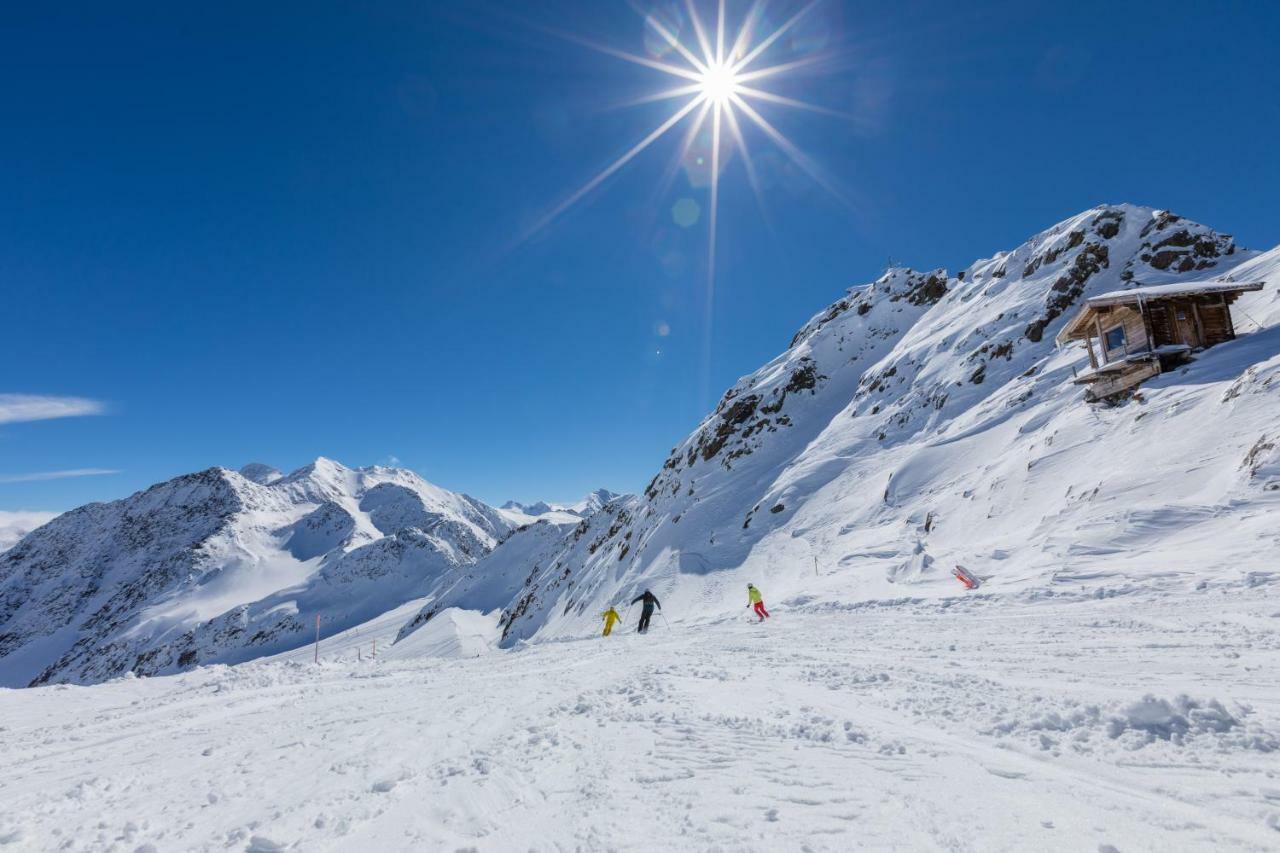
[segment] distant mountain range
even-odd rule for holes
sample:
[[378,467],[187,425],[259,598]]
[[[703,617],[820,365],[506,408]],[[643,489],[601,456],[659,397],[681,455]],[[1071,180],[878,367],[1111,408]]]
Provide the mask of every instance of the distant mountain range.
[[511,511],[530,517],[540,517],[555,513],[564,513],[584,518],[594,513],[611,501],[621,496],[606,489],[599,489],[587,494],[584,498],[571,504],[557,504],[541,501],[529,504],[524,504],[514,501],[508,501],[501,506],[500,510]]

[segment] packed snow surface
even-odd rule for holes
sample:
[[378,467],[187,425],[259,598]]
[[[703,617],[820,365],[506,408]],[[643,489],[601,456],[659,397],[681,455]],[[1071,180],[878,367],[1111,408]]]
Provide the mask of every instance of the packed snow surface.
[[761,626],[746,614],[708,620],[675,608],[645,636],[633,633],[635,610],[622,633],[521,646],[462,660],[369,651],[378,631],[364,633],[362,660],[350,643],[321,644],[321,664],[305,659],[209,667],[170,677],[1,691],[0,849],[20,851],[671,850],[1275,850],[1280,840],[1280,609],[1272,584],[1184,592],[1175,581],[1138,587],[1065,581],[1042,595],[979,595],[841,603],[852,569],[815,578],[808,596],[766,601],[775,616]]

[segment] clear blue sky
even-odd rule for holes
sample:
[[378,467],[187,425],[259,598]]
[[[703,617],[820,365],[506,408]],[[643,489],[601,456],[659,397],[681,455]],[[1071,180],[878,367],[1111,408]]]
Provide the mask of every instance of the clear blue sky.
[[[707,191],[682,172],[660,187],[680,137],[665,137],[528,243],[520,233],[671,113],[672,102],[615,110],[615,104],[669,84],[665,77],[547,34],[550,27],[644,54],[644,20],[623,0],[415,3],[10,3],[0,29],[0,393],[87,398],[106,407],[102,414],[0,423],[0,509],[66,509],[89,500],[116,498],[183,471],[260,460],[288,470],[323,454],[357,466],[397,458],[435,482],[491,501],[572,498],[593,487],[638,490],[734,380],[783,350],[796,328],[852,285],[876,278],[889,255],[916,268],[960,267],[1098,202],[1130,201],[1169,208],[1264,248],[1280,242],[1279,5],[1270,3],[826,2],[769,52],[774,61],[821,54],[836,61],[789,77],[772,88],[855,115],[854,121],[767,105],[760,109],[848,191],[850,208],[795,171],[759,131],[746,133],[764,183],[765,223],[735,157],[721,182],[720,253],[709,348],[705,348],[706,228],[677,226],[671,208],[684,197],[707,209]],[[25,481],[25,476],[79,469],[116,469],[116,474]],[[780,22],[799,6],[775,0],[769,17]]]

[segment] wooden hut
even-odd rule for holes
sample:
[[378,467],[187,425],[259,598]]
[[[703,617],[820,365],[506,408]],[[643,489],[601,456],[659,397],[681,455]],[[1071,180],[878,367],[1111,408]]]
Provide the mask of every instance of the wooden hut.
[[1085,398],[1094,401],[1120,393],[1187,360],[1192,352],[1235,338],[1230,306],[1241,293],[1260,290],[1263,282],[1247,283],[1212,281],[1151,286],[1107,293],[1090,298],[1055,338],[1059,344],[1074,340],[1084,340],[1092,369],[1077,376],[1074,383],[1089,385]]

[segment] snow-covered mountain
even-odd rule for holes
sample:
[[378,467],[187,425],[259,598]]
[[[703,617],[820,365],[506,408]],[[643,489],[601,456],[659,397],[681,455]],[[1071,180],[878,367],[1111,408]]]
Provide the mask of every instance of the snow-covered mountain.
[[[508,549],[520,549],[522,563],[537,567],[505,612],[504,642],[578,634],[594,629],[600,611],[649,587],[689,617],[732,612],[745,604],[744,583],[752,580],[774,596],[803,596],[815,571],[848,570],[853,596],[901,596],[955,588],[949,569],[963,563],[998,587],[1051,586],[1056,579],[1089,576],[1130,584],[1175,576],[1185,583],[1237,581],[1260,569],[1259,546],[1275,554],[1280,534],[1263,519],[1280,507],[1280,397],[1271,385],[1280,379],[1280,249],[1262,255],[1237,247],[1230,236],[1155,209],[1120,204],[1088,210],[956,274],[892,269],[873,283],[855,288],[800,329],[785,352],[729,389],[712,414],[673,451],[641,496],[611,503],[559,542],[518,532],[478,566],[506,570]],[[1204,352],[1192,364],[1148,383],[1130,404],[1113,408],[1086,404],[1072,377],[1087,360],[1082,349],[1055,349],[1053,336],[1084,298],[1124,287],[1228,277],[1269,283],[1237,304],[1239,339]]]
[[248,476],[219,467],[181,476],[120,501],[80,507],[42,526],[0,557],[0,686],[66,681],[91,682],[128,672],[151,674],[176,671],[201,663],[243,660],[305,643],[319,615],[326,632],[340,630],[461,580],[465,569],[491,550],[513,527],[500,513],[477,500],[436,487],[409,471],[379,467],[352,469],[322,458],[287,476],[277,476],[264,466],[251,466]]
[[[1189,589],[1269,582],[1278,577],[1270,557],[1280,549],[1280,429],[1280,248],[1262,254],[1237,247],[1230,236],[1153,208],[1117,205],[1093,208],[955,274],[897,268],[850,291],[803,326],[782,354],[729,389],[712,413],[671,453],[641,495],[619,497],[602,489],[571,505],[510,503],[497,510],[393,468],[348,469],[324,459],[286,476],[264,465],[186,475],[119,502],[82,507],[47,524],[0,557],[0,684],[96,681],[126,672],[151,674],[282,653],[308,642],[318,615],[326,633],[358,648],[358,627],[379,616],[403,642],[445,613],[459,632],[490,624],[502,645],[593,633],[600,612],[651,587],[674,622],[740,614],[750,580],[772,601],[812,604],[816,574],[839,577],[843,597],[856,600],[940,596],[956,591],[948,572],[959,563],[985,579],[984,590],[1029,597],[1058,595],[1065,585],[1099,594],[1160,584]],[[1240,336],[1149,382],[1125,405],[1090,405],[1072,378],[1088,362],[1081,348],[1055,348],[1053,337],[1084,299],[1116,289],[1206,279],[1267,282],[1232,307]],[[433,625],[423,648],[486,648],[488,643]],[[458,610],[497,614],[497,619],[457,616]]]
[[564,506],[559,508],[582,517],[587,517],[593,514],[610,502],[622,496],[606,489],[598,489],[589,493],[579,501]]

